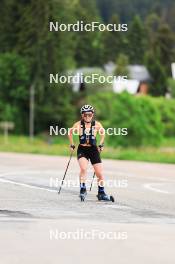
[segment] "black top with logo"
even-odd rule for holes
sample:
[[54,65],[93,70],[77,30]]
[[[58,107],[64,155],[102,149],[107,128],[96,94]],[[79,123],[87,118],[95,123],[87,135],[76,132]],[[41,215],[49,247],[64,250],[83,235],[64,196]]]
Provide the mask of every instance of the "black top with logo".
[[79,137],[80,143],[81,144],[88,144],[88,145],[90,144],[92,146],[96,146],[96,139],[94,134],[95,128],[95,121],[94,119],[91,123],[91,126],[89,131],[87,131],[87,129],[85,125],[85,123],[82,119],[81,122],[81,133]]

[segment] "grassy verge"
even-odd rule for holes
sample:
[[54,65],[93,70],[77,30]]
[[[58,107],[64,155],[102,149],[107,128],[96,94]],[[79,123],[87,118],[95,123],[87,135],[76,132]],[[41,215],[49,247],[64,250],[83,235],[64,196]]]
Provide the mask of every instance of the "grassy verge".
[[[175,139],[165,139],[161,146],[159,148],[151,147],[147,147],[133,148],[135,147],[124,148],[120,147],[116,148],[106,147],[102,155],[103,158],[117,159],[122,160],[130,160],[143,161],[165,163],[175,163]],[[24,136],[10,136],[8,142],[9,143],[5,143],[2,135],[0,135],[0,152],[7,152],[30,153],[40,154],[57,155],[68,155],[69,153],[68,140],[63,138],[58,138],[52,139],[52,142],[48,142],[40,137],[35,138],[31,143],[29,138]]]

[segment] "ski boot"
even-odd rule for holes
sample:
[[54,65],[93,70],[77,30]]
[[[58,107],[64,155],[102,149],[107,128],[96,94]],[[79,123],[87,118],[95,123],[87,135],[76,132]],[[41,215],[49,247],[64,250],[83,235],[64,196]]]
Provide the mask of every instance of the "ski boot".
[[109,201],[114,202],[115,201],[113,196],[108,196],[104,191],[100,191],[100,193],[99,191],[97,197],[99,201]]
[[81,188],[80,191],[80,196],[79,194],[81,201],[84,201],[87,194],[86,188]]

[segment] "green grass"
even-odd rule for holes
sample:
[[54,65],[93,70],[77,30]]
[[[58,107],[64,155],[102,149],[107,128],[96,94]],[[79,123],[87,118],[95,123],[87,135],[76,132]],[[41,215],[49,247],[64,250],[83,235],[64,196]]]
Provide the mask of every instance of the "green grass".
[[[102,154],[102,158],[106,158],[124,160],[130,160],[143,161],[165,163],[175,163],[175,138],[171,139],[165,139],[162,144],[159,148],[153,147],[144,147],[136,148],[132,147],[124,148],[120,147],[116,148],[108,147],[106,146]],[[59,155],[69,155],[69,143],[67,138],[63,138],[57,137],[53,138],[49,143],[43,136],[37,137],[31,143],[28,137],[22,136],[9,136],[8,144],[4,142],[4,137],[0,134],[0,152],[7,152],[30,153],[38,154]]]

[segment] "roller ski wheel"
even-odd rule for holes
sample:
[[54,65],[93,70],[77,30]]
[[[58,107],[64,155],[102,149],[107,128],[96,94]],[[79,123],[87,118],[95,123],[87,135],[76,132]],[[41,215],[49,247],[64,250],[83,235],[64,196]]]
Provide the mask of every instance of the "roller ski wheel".
[[98,193],[97,197],[99,201],[104,201],[115,202],[114,197],[110,195],[109,197],[106,193]]
[[81,202],[84,202],[86,197],[87,193],[86,189],[81,189],[80,191],[80,195],[79,195]]

